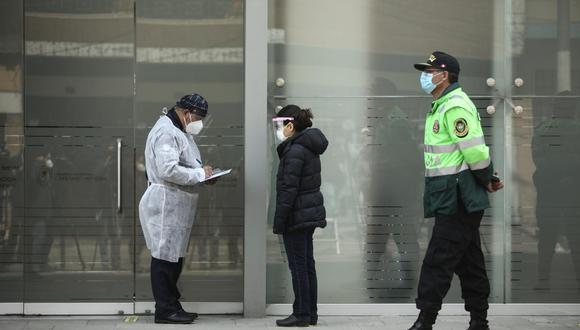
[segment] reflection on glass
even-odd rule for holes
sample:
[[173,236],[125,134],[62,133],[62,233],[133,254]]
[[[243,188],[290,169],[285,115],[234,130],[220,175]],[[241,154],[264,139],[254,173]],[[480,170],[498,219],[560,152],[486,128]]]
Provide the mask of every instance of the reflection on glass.
[[518,151],[518,156],[515,166],[518,176],[516,197],[521,206],[512,221],[512,302],[578,302],[580,298],[580,192],[578,188],[580,184],[580,175],[577,170],[580,165],[580,149],[577,142],[580,137],[580,98],[570,96],[571,92],[563,92],[552,98],[523,99],[518,100],[529,109],[529,114],[517,119],[515,134]]
[[[204,96],[209,104],[208,116],[204,121],[204,129],[196,139],[205,164],[221,168],[234,168],[234,173],[224,177],[214,186],[201,186],[196,219],[193,226],[179,286],[183,301],[242,302],[243,288],[242,272],[243,266],[243,117],[243,0],[166,1],[162,0],[137,0],[136,5],[137,15],[136,84],[135,122],[136,160],[136,197],[140,198],[148,185],[144,174],[143,151],[147,134],[160,115],[163,107],[171,108],[179,97],[194,92]],[[136,298],[138,302],[153,301],[149,277],[150,254],[146,247],[140,227],[137,229],[136,248]]]
[[45,1],[28,0],[24,2],[25,11],[26,87],[26,131],[25,168],[26,184],[24,248],[25,302],[131,302],[133,295],[133,180],[132,169],[133,151],[132,109],[133,99],[133,12],[130,0],[91,1],[59,1],[47,6]]
[[[512,0],[513,13],[511,58],[513,67],[513,76],[508,78],[515,94],[522,95],[553,95],[557,92],[567,91],[576,96],[580,94],[580,65],[575,59],[580,58],[580,5],[579,1],[561,0],[554,1],[544,0],[529,1],[521,0]],[[518,78],[522,79],[523,86],[512,84]]]
[[[426,3],[420,0],[397,1],[352,0],[332,3],[322,0],[269,0],[270,62],[269,82],[281,77],[288,83],[283,89],[273,91],[276,95],[299,96],[338,96],[397,95],[423,95],[417,87],[417,74],[409,69],[413,64],[423,60],[424,54],[439,49],[461,58],[463,87],[474,95],[489,95],[494,91],[486,85],[486,79],[494,76],[494,72],[502,72],[494,56],[501,54],[501,40],[494,40],[494,31],[502,29],[503,17],[496,17],[504,5],[502,1],[467,1],[449,0]],[[389,77],[396,86],[396,90],[376,91],[375,78]],[[348,23],[338,23],[340,17],[348,17]],[[455,22],[452,28],[444,22]],[[332,15],[319,15],[328,12],[330,7]]]
[[[421,216],[422,208],[423,173],[422,152],[419,148],[422,144],[422,139],[419,120],[413,121],[397,99],[391,101],[373,102],[367,111],[367,126],[368,144],[364,150],[369,170],[365,177],[367,213],[365,247],[368,257],[366,268],[367,272],[368,288],[372,301],[381,302],[395,301],[402,298],[410,299],[414,296],[420,268],[419,228],[423,221]],[[382,83],[384,90],[388,89],[391,84]]]
[[0,2],[0,302],[22,302],[23,278],[22,274],[23,242],[22,237],[23,229],[24,177],[22,172],[23,168],[22,145],[23,126],[22,95],[22,7],[19,0],[9,0]]
[[[575,74],[580,68],[574,59],[580,57],[580,34],[578,28],[580,21],[580,2],[567,0],[549,1],[531,1],[513,0],[514,27],[511,57],[513,76],[509,78],[514,81],[519,78],[524,85],[517,84],[513,87],[514,105],[520,105],[525,110],[522,114],[513,118],[513,129],[511,138],[515,147],[513,159],[513,193],[509,202],[512,206],[511,231],[511,260],[509,272],[511,279],[508,302],[549,302],[574,303],[580,301],[580,235],[578,223],[580,218],[578,185],[580,177],[576,172],[579,164],[580,150],[577,143],[580,132],[579,111],[580,75]],[[518,99],[517,95],[527,95]]]

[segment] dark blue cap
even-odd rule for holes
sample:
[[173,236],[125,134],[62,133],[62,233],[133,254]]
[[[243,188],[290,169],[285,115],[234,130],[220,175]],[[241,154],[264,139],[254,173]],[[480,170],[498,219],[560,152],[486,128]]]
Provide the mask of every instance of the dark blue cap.
[[426,62],[414,64],[415,68],[420,71],[424,71],[427,69],[431,68],[449,72],[454,73],[458,75],[460,71],[460,67],[459,63],[457,59],[451,55],[444,52],[438,51],[434,51],[430,56]]
[[191,112],[202,117],[206,117],[208,110],[208,103],[201,95],[194,93],[184,96],[176,102],[176,106]]

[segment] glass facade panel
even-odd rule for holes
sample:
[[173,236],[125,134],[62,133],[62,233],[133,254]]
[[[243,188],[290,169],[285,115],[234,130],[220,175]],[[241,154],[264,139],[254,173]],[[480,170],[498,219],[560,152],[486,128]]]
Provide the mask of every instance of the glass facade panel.
[[580,149],[578,142],[580,135],[580,97],[554,97],[552,98],[522,98],[515,100],[526,109],[521,115],[513,118],[513,180],[511,231],[511,302],[578,303],[580,299],[580,176],[578,170],[580,163]]
[[506,92],[513,97],[506,99],[506,105],[511,110],[506,115],[506,138],[511,152],[509,156],[512,190],[509,196],[510,225],[506,228],[511,234],[507,247],[510,267],[506,275],[506,301],[521,303],[541,302],[548,303],[580,303],[580,274],[579,189],[578,159],[580,150],[577,146],[580,106],[580,65],[573,59],[580,58],[580,2],[565,0],[552,1],[542,0],[531,1],[511,0],[511,64],[506,77],[512,88]]
[[[419,132],[427,99],[408,97],[421,94],[417,75],[411,65],[436,48],[458,56],[462,66],[460,85],[475,99],[484,123],[487,143],[491,145],[495,167],[508,184],[506,190],[492,196],[493,208],[487,211],[481,231],[492,285],[492,302],[578,302],[578,250],[574,220],[575,212],[573,160],[578,151],[568,142],[573,140],[580,87],[576,58],[580,49],[578,5],[577,1],[526,1],[520,0],[479,2],[450,0],[431,4],[408,2],[364,2],[338,4],[320,1],[270,1],[269,89],[271,114],[277,106],[293,102],[323,114],[314,122],[322,128],[327,122],[326,114],[340,116],[325,132],[339,141],[321,158],[331,164],[323,186],[329,211],[330,228],[318,233],[319,274],[337,274],[335,260],[327,266],[328,252],[324,247],[330,234],[366,253],[357,255],[352,259],[367,265],[347,268],[329,287],[320,286],[321,302],[411,302],[415,292],[417,263],[421,261],[430,228],[421,227],[420,188],[412,188],[414,180],[420,187],[413,160],[421,159],[420,148],[412,156],[410,144],[421,144],[421,134],[409,139],[397,116],[389,115],[390,109],[406,109],[401,112],[419,123],[406,131]],[[288,271],[279,264],[284,261],[276,238],[270,238],[268,302],[290,302]],[[341,226],[335,229],[332,217],[335,211],[352,222],[356,219],[370,230],[341,234]],[[459,300],[458,290],[453,287],[448,300]],[[333,15],[313,17],[331,7]],[[351,181],[348,174],[371,173]],[[401,226],[398,221],[417,222],[412,226]],[[348,23],[338,22],[335,17],[349,17]],[[396,263],[383,262],[388,254]],[[453,28],[442,23],[453,20]],[[333,147],[342,151],[333,156]]]
[[[411,64],[425,61],[429,51],[442,50],[457,56],[461,62],[461,85],[475,100],[482,118],[487,142],[491,147],[495,167],[502,173],[504,162],[503,99],[494,97],[502,83],[504,63],[501,55],[505,46],[503,36],[505,5],[504,1],[448,1],[444,3],[359,1],[339,3],[320,1],[270,1],[270,30],[269,77],[272,114],[276,106],[292,103],[312,108],[316,116],[315,125],[322,128],[329,138],[330,148],[323,156],[323,188],[330,228],[319,231],[315,240],[319,278],[334,280],[319,285],[320,301],[328,303],[401,303],[414,301],[421,263],[431,233],[432,221],[423,219],[422,199],[423,189],[423,170],[422,149],[425,114],[431,100],[419,89],[418,74]],[[491,301],[502,302],[504,298],[504,202],[502,193],[493,197],[493,208],[487,211],[481,229],[483,246],[492,286]],[[289,273],[283,263],[283,252],[275,237],[269,239],[268,278],[268,303],[290,302],[292,295]],[[446,301],[460,301],[460,290],[456,280]],[[492,116],[485,111],[490,104],[495,107],[496,115]],[[331,8],[334,14],[321,17],[317,14]],[[283,87],[273,85],[277,78],[284,78]],[[348,23],[340,21],[336,17],[348,17]],[[453,27],[443,25],[448,21],[454,21]]]
[[434,50],[444,50],[461,58],[462,71],[461,78],[463,85],[474,95],[489,95],[495,91],[486,84],[487,77],[494,77],[503,68],[501,59],[503,40],[495,36],[503,34],[503,1],[474,1],[450,0],[426,3],[420,0],[398,1],[351,0],[338,2],[330,0],[271,0],[269,9],[270,43],[270,82],[280,77],[287,81],[283,91],[272,91],[272,94],[282,94],[292,96],[416,95],[423,92],[418,88],[417,73],[412,68],[413,63],[424,62],[428,53]]
[[[535,0],[531,1],[517,0],[511,0],[512,22],[511,26],[512,34],[511,56],[513,76],[508,78],[509,82],[513,89],[513,94],[533,96],[538,95],[580,95],[580,63],[575,59],[580,58],[580,2],[572,0]],[[519,77],[520,81],[516,81]]]
[[133,41],[134,31],[132,3],[128,0],[109,1],[105,3],[85,1],[83,7],[72,1],[53,2],[48,12],[44,1],[26,0],[25,5],[25,136],[26,146],[24,155],[26,184],[24,247],[25,302],[131,302],[133,297],[133,234],[134,230],[133,163]]
[[23,138],[22,79],[23,71],[23,42],[22,38],[23,28],[23,9],[21,1],[15,0],[9,0],[0,2],[0,277],[0,303],[7,302],[21,302],[23,298],[23,235],[24,213]]

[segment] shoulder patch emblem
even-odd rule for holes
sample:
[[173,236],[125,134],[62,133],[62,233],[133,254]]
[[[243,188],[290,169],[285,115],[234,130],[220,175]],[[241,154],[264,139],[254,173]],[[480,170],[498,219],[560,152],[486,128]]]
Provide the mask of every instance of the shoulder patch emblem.
[[440,127],[439,122],[440,121],[436,120],[435,119],[433,127],[433,131],[436,135],[440,130]]
[[454,121],[454,131],[455,135],[461,138],[462,138],[468,135],[469,131],[468,125],[465,119],[464,118],[460,118]]

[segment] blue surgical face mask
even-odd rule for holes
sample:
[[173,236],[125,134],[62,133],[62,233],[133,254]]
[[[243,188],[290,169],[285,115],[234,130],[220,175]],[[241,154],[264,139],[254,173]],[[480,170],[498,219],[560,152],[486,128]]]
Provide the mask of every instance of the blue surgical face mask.
[[[421,87],[427,94],[431,94],[432,92],[440,82],[438,84],[434,84],[432,81],[434,74],[430,73],[422,72],[421,75],[420,79]],[[444,72],[440,72],[436,74],[438,75]]]

